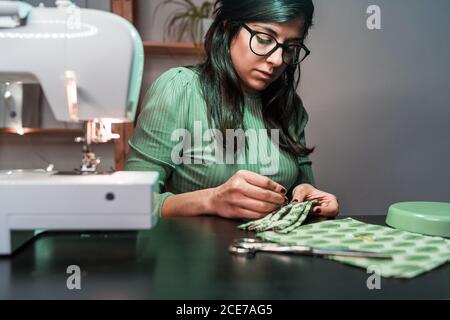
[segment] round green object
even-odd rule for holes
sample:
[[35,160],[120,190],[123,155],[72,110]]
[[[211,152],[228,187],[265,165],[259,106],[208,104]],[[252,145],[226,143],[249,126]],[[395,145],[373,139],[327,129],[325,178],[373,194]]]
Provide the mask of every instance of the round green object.
[[445,237],[450,238],[450,203],[434,202],[404,202],[391,205],[388,211],[386,222],[389,226],[402,230],[428,235]]

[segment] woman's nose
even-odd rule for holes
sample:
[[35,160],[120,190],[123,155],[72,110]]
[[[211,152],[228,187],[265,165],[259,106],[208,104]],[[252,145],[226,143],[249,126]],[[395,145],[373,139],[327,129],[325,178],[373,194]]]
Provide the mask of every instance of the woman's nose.
[[267,58],[267,62],[269,62],[273,65],[277,67],[277,66],[281,66],[283,63],[283,48],[280,47]]

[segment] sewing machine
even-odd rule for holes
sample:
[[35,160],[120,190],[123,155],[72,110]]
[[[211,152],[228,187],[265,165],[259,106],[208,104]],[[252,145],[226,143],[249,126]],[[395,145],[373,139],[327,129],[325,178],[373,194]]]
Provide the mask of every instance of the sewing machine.
[[106,142],[119,137],[111,132],[112,123],[133,122],[136,112],[143,71],[144,54],[142,40],[133,26],[123,18],[108,12],[78,8],[69,1],[56,1],[57,8],[32,7],[21,1],[0,1],[0,82],[3,86],[1,100],[8,109],[6,122],[15,129],[18,134],[25,134],[20,121],[13,119],[22,110],[21,85],[29,83],[39,83],[54,115],[55,119],[62,122],[83,124],[84,136],[75,139],[82,144],[80,169],[71,173],[60,173],[51,169],[38,171],[14,170],[0,171],[0,255],[10,254],[16,249],[36,234],[36,230],[131,230],[148,229],[154,226],[158,219],[153,214],[153,193],[158,175],[152,172],[128,172],[102,173],[96,172],[100,162],[91,145]]

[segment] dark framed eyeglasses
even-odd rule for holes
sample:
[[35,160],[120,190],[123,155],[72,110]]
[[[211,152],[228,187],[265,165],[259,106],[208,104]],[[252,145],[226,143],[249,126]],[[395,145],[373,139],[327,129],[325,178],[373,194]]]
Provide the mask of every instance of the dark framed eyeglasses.
[[302,43],[297,43],[287,44],[279,43],[275,37],[267,33],[263,32],[256,31],[252,29],[245,24],[241,24],[251,35],[249,44],[250,48],[255,55],[262,56],[269,56],[273,54],[277,49],[281,47],[283,52],[282,56],[283,58],[283,63],[288,64],[286,65],[296,66],[306,59],[312,52]]

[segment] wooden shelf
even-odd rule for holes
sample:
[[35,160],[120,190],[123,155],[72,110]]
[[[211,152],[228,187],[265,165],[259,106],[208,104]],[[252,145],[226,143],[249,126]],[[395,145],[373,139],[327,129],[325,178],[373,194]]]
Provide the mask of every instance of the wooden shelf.
[[[43,129],[33,128],[24,128],[24,134],[52,134],[59,135],[64,134],[69,135],[83,135],[83,130],[81,129],[75,129],[53,128]],[[17,134],[17,133],[16,129],[5,128],[1,128],[0,133],[13,134]]]
[[191,55],[189,56],[200,55],[204,55],[204,47],[197,47],[192,43],[163,42],[145,41],[144,44],[145,53],[155,55],[180,55],[184,56]]

